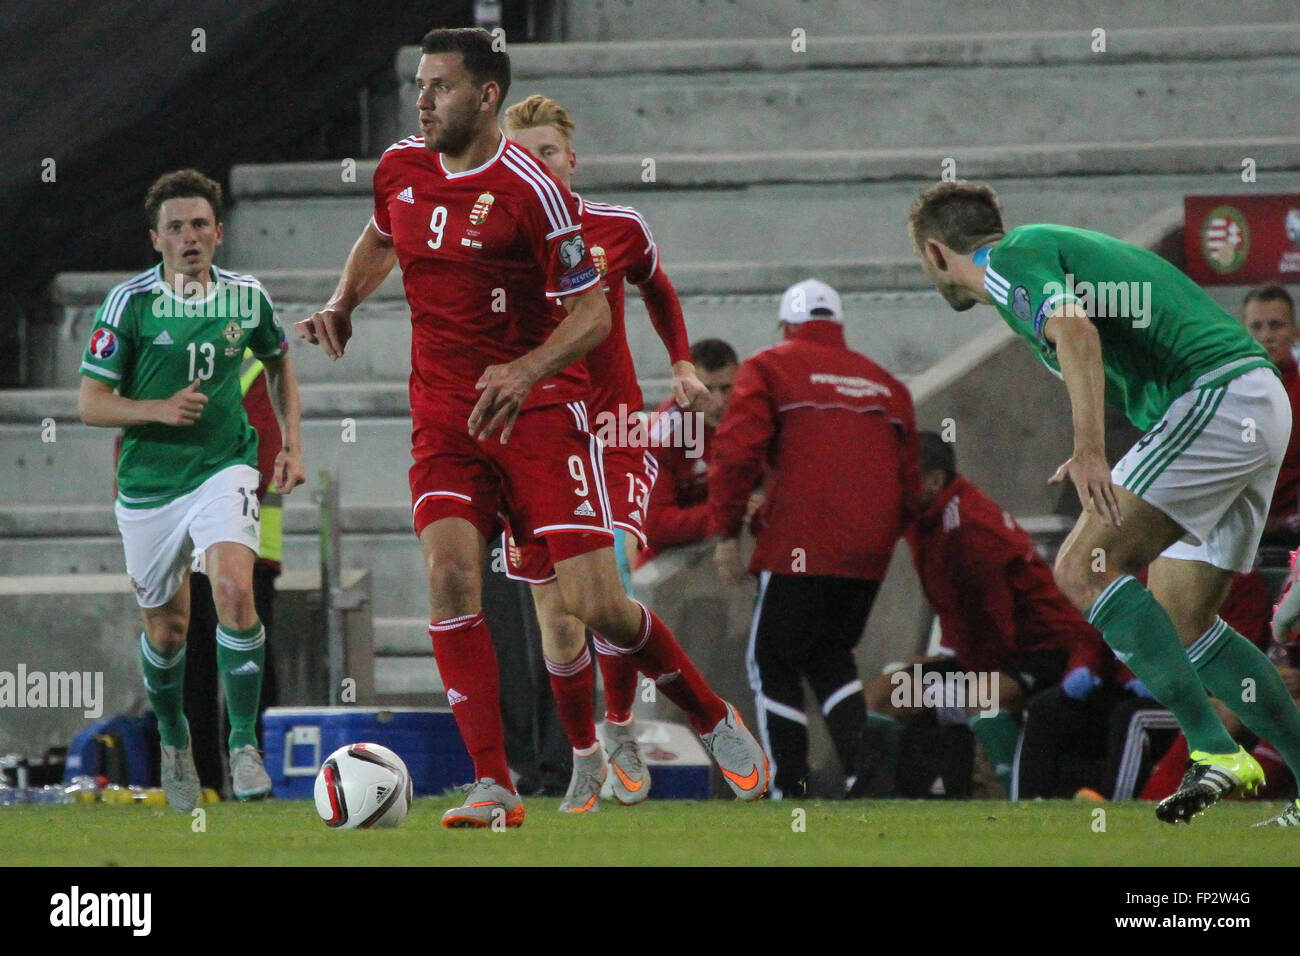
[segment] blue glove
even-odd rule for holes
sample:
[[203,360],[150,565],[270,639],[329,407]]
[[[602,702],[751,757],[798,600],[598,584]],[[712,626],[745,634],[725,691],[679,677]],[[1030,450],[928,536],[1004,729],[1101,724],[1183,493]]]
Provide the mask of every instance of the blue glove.
[[1154,700],[1154,696],[1140,679],[1134,678],[1124,685],[1125,689],[1136,696],[1147,699]]
[[1096,675],[1087,666],[1079,666],[1068,673],[1061,682],[1061,687],[1066,696],[1079,702],[1085,699],[1102,683],[1102,679]]

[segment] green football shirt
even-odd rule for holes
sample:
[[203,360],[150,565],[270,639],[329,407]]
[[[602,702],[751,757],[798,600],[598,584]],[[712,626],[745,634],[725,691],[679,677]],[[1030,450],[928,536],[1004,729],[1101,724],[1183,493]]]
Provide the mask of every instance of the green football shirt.
[[287,341],[266,291],[254,277],[214,268],[207,295],[185,298],[164,281],[161,264],[113,288],[98,312],[79,370],[82,375],[114,387],[122,396],[137,400],[165,400],[197,379],[208,401],[196,423],[188,427],[152,423],[125,428],[117,467],[118,500],[128,508],[155,508],[194,490],[215,473],[237,463],[257,467],[257,436],[243,409],[240,376],[246,346],[259,358],[275,358],[287,353]]
[[1032,346],[1045,365],[1059,376],[1060,367],[1054,346],[1044,337],[1044,324],[1063,302],[1076,302],[1091,317],[1100,338],[1107,404],[1122,410],[1135,425],[1145,431],[1159,422],[1172,402],[1190,390],[1220,385],[1254,368],[1273,367],[1265,351],[1236,320],[1178,268],[1156,254],[1100,233],[1058,225],[1036,224],[1015,228],[974,261],[986,264],[984,285],[1005,322]]

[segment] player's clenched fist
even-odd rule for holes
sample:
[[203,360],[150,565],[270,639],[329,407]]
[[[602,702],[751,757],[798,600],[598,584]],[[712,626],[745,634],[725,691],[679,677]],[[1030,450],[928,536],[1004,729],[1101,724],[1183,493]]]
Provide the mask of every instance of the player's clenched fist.
[[303,464],[301,452],[296,449],[282,448],[275,459],[271,486],[273,491],[283,494],[287,494],[306,481],[305,468]]
[[319,344],[329,359],[335,360],[343,356],[345,347],[352,334],[352,322],[350,312],[334,307],[328,307],[315,313],[307,319],[295,323],[294,328],[299,337],[313,344]]
[[200,382],[196,380],[160,403],[160,412],[158,421],[163,424],[175,426],[190,426],[196,423],[208,401],[208,396],[199,391]]

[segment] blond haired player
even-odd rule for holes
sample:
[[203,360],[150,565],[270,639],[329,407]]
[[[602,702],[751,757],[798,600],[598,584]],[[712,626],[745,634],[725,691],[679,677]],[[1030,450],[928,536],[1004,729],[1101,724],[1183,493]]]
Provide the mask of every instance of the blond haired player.
[[[679,300],[659,261],[658,249],[643,217],[632,207],[595,202],[575,193],[583,230],[610,306],[612,325],[609,336],[588,354],[586,361],[592,386],[589,410],[595,425],[612,425],[601,434],[628,435],[623,427],[644,405],[627,342],[624,314],[625,281],[636,285],[672,363],[674,399],[684,409],[709,395],[693,365]],[[596,742],[592,696],[594,677],[584,624],[565,608],[546,549],[536,544],[518,547],[508,546],[507,576],[531,583],[538,614],[546,664],[561,719],[574,752],[574,770],[561,811],[585,812],[597,809],[601,786],[608,773]],[[611,792],[624,805],[642,802],[650,792],[650,777],[638,747],[632,713],[637,681],[636,667],[597,634],[594,641],[605,690],[605,746],[614,775]],[[625,559],[628,534],[644,548],[646,507],[659,468],[649,448],[623,446],[614,441],[603,448],[604,470],[616,534],[615,555]],[[578,165],[571,138],[576,126],[568,112],[553,99],[535,94],[507,108],[504,125],[507,135],[529,150],[567,188]],[[620,562],[627,585],[626,565]]]

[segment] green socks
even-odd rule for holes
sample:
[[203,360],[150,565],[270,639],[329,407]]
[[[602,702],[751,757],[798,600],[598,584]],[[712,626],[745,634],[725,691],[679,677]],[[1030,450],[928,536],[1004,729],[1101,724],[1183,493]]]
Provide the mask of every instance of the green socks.
[[220,624],[216,630],[217,650],[217,662],[225,697],[228,718],[231,726],[228,746],[231,750],[248,745],[257,746],[256,728],[265,658],[265,630],[259,621],[246,630],[231,630]]
[[996,775],[1008,797],[1012,790],[1012,770],[1020,733],[1020,726],[1013,717],[1005,712],[1000,711],[990,716],[976,716],[970,721],[969,728],[983,748],[993,766]]
[[163,743],[170,747],[182,748],[189,742],[183,707],[183,693],[185,670],[186,648],[183,643],[170,657],[152,647],[142,631],[140,642],[142,674],[150,702],[157,719],[159,734]]
[[1173,713],[1188,740],[1189,748],[1215,754],[1235,753],[1239,748],[1222,725],[1182,644],[1172,620],[1147,589],[1130,575],[1122,575],[1110,584],[1095,601],[1088,616],[1120,661],[1126,664],[1161,704]]
[[1261,651],[1220,618],[1187,649],[1187,655],[1208,690],[1234,712],[1251,731],[1271,744],[1281,755],[1296,776],[1300,780],[1300,714],[1275,667]]

